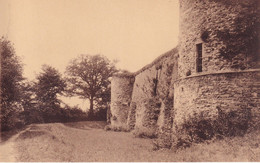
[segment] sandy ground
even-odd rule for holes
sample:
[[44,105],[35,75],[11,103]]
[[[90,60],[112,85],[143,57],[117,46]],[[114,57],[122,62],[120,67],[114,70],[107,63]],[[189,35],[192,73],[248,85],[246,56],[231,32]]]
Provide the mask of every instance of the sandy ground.
[[0,145],[0,161],[12,162],[16,161],[16,156],[17,154],[15,150],[14,149],[14,142],[15,138],[11,138],[8,142],[5,143]]
[[18,158],[18,152],[15,148],[16,140],[19,136],[21,134],[27,131],[28,129],[28,128],[23,131],[22,131],[17,134],[16,134],[9,139],[8,141],[2,142],[0,144],[0,161],[3,162],[15,162]]
[[163,161],[260,161],[260,151],[259,147],[260,141],[260,136],[250,135],[246,137],[242,138],[227,139],[215,142],[199,144],[186,149],[180,150],[176,152],[164,149],[165,150],[154,151],[152,141],[151,139],[134,138],[131,133],[107,131],[103,130],[105,123],[99,122],[82,122],[76,123],[63,124],[59,123],[47,124],[31,125],[25,130],[14,136],[4,143],[0,143],[0,161],[21,161],[25,162],[32,161],[52,161],[69,162],[73,161],[80,162],[104,161],[108,162],[121,161],[126,161],[130,162],[135,161],[154,161],[158,162]]

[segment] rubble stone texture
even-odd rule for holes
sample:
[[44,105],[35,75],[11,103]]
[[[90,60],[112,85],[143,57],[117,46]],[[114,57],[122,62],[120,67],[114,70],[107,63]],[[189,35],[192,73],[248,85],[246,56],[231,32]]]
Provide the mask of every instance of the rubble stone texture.
[[176,61],[177,49],[174,49],[164,54],[158,58],[152,63],[136,73],[134,87],[133,89],[132,102],[135,106],[133,109],[135,109],[134,117],[135,121],[134,125],[129,122],[129,124],[140,131],[150,129],[156,132],[164,126],[167,125],[165,118],[169,115],[165,115],[165,112],[169,111],[173,108],[165,104],[170,102],[171,104],[173,101],[173,92],[170,92],[172,84],[172,75],[175,68],[177,71],[177,65]]
[[121,126],[125,124],[126,124],[130,107],[131,100],[133,88],[134,78],[134,76],[130,74],[120,74],[122,75],[113,76],[113,78],[111,84],[111,115],[112,113],[111,121],[111,125],[115,127]]
[[180,53],[178,70],[180,77],[185,77],[187,72],[191,70],[191,74],[196,74],[196,44],[201,43],[203,44],[203,52],[202,61],[203,72],[214,72],[224,70],[241,70],[255,68],[259,67],[259,62],[253,57],[259,55],[259,50],[251,51],[259,46],[258,40],[259,34],[257,34],[258,31],[253,32],[250,30],[259,30],[259,6],[257,0],[180,0],[180,20],[179,43],[179,53]]
[[[260,87],[259,40],[260,12],[258,0],[180,0],[180,24],[179,45],[174,49],[157,58],[156,60],[139,71],[133,74],[131,81],[134,79],[133,85],[129,84],[129,80],[123,77],[119,79],[118,76],[113,77],[112,84],[111,113],[117,117],[125,117],[119,120],[121,125],[126,125],[131,129],[145,132],[150,129],[158,138],[159,145],[164,147],[175,146],[198,140],[211,138],[214,133],[226,135],[230,135],[249,128],[259,127],[260,113]],[[200,57],[198,47],[202,48]],[[201,71],[198,69],[201,62]],[[116,125],[113,121],[110,125]]]

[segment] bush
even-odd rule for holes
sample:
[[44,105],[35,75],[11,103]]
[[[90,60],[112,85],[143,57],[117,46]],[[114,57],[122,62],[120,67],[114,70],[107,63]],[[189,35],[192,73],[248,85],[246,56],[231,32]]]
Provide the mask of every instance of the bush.
[[54,107],[44,106],[46,107],[43,106],[39,107],[38,107],[27,109],[24,111],[22,113],[23,116],[27,125],[29,124],[36,123],[44,123],[63,122],[70,122],[83,121],[88,120],[88,116],[86,112],[83,111],[79,108],[75,106],[76,107],[72,107],[66,106],[63,108],[62,108],[58,106]]
[[96,108],[94,111],[94,112],[93,116],[89,115],[88,119],[90,120],[101,121],[107,121],[107,108],[106,108],[98,107],[100,108]]
[[134,133],[132,134],[136,137],[143,138],[151,138],[151,139],[159,137],[158,136],[158,134],[157,129],[153,128],[147,128],[143,127],[141,128],[135,128],[132,133]]
[[177,148],[182,147],[188,147],[193,143],[198,143],[215,138],[218,139],[225,137],[242,136],[245,134],[248,128],[248,124],[251,118],[251,113],[250,109],[240,108],[242,109],[233,110],[225,112],[218,107],[218,114],[217,118],[213,119],[208,118],[203,116],[203,112],[201,112],[198,116],[192,117],[179,128],[177,132],[178,136],[176,144]]
[[65,108],[61,108],[60,110],[61,112],[61,116],[60,118],[61,122],[70,122],[83,121],[88,120],[88,114],[76,106],[72,107],[66,106]]
[[22,114],[24,118],[26,126],[27,125],[34,123],[43,123],[44,121],[44,120],[40,111],[34,108],[32,109],[23,111]]
[[17,128],[21,128],[25,125],[24,118],[23,120],[22,115],[19,106],[18,106],[14,104],[12,106],[11,104],[9,108],[2,107],[1,110],[1,116],[0,114],[1,122],[1,131],[8,131]]
[[158,137],[154,142],[153,140],[153,145],[155,149],[164,148],[168,148],[169,150],[172,146],[172,132],[168,130],[169,131],[159,132]]
[[122,132],[120,131],[124,132],[128,132],[131,130],[128,128],[129,127],[125,125],[121,126],[114,126],[109,125],[105,126],[104,130],[108,131],[112,130],[110,131]]

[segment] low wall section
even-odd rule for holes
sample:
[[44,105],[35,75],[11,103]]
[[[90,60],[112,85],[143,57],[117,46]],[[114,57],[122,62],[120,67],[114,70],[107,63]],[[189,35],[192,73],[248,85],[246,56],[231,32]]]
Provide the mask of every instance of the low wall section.
[[[182,128],[196,119],[205,120],[205,119],[212,120],[217,120],[222,115],[230,115],[229,119],[235,123],[246,123],[244,127],[253,128],[260,125],[260,69],[252,70],[232,72],[222,72],[210,74],[203,74],[189,77],[177,80],[174,84],[175,91],[174,102],[174,114],[173,129],[176,139],[183,137],[183,133],[186,129]],[[237,132],[231,130],[238,124],[232,124],[229,132]],[[239,120],[235,122],[236,119]]]

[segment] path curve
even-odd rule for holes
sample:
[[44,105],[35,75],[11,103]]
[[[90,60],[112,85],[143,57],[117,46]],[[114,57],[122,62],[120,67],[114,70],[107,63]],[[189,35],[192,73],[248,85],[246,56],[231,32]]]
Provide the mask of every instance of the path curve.
[[18,153],[15,148],[15,142],[17,138],[22,133],[28,130],[29,129],[26,129],[16,134],[6,141],[1,143],[0,144],[0,162],[15,162],[17,159]]

